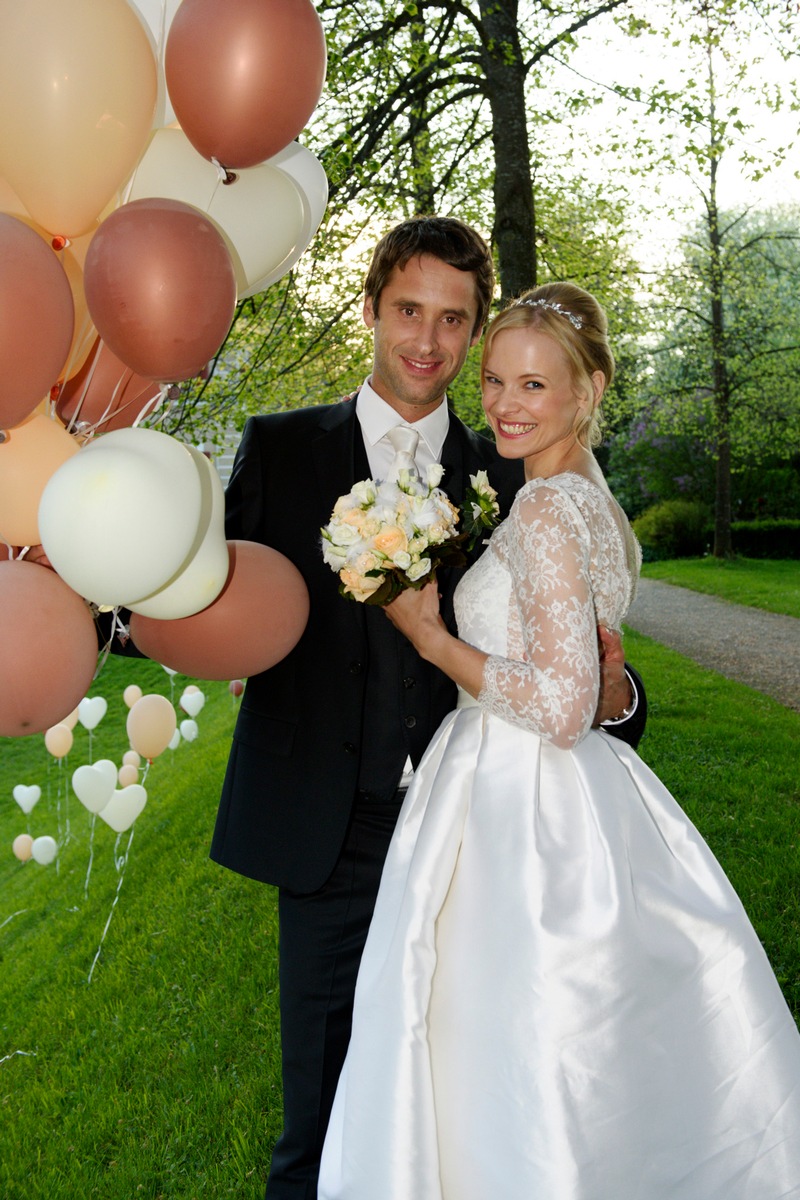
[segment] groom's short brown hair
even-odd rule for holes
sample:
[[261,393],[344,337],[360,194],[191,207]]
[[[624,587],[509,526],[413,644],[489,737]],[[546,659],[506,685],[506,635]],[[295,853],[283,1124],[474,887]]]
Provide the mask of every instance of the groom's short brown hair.
[[417,216],[401,223],[388,232],[376,245],[365,279],[364,294],[371,299],[374,313],[378,315],[380,295],[395,268],[403,269],[412,258],[426,253],[459,270],[474,273],[478,313],[473,333],[477,333],[487,320],[494,293],[495,276],[491,252],[483,238],[470,226],[456,218],[433,216]]

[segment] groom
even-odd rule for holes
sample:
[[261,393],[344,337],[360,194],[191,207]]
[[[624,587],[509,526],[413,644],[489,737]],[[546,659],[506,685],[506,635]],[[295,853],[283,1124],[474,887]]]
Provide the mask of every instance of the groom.
[[[522,480],[522,464],[499,459],[492,444],[463,425],[448,409],[444,395],[481,333],[493,297],[494,279],[490,250],[476,232],[455,218],[423,217],[403,222],[377,243],[365,283],[364,320],[375,338],[372,372],[356,397],[332,405],[250,418],[246,426],[227,492],[227,537],[267,543],[291,559],[303,574],[312,600],[308,625],[297,647],[278,665],[248,681],[235,730],[211,851],[216,862],[279,888],[280,980],[284,1129],[273,1154],[266,1200],[315,1200],[319,1159],[335,1089],[349,1037],[355,979],[386,853],[404,793],[404,766],[408,756],[415,767],[442,718],[455,706],[455,685],[421,659],[379,609],[340,598],[337,577],[321,558],[320,531],[339,496],[364,477],[385,478],[394,455],[388,432],[397,424],[411,425],[419,435],[415,459],[422,474],[434,460],[445,465],[442,486],[459,506],[472,473],[486,469],[505,515]],[[631,703],[618,640],[607,653],[600,718],[617,718]],[[443,618],[453,626],[452,596],[459,572],[439,576]],[[635,744],[645,723],[643,698],[637,712],[614,729]]]

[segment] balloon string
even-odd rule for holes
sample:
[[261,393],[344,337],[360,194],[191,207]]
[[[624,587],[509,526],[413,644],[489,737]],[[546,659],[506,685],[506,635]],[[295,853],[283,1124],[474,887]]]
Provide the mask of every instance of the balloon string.
[[145,406],[139,413],[132,424],[131,428],[137,428],[141,420],[148,415],[153,416],[159,412],[171,387],[170,383],[164,383],[160,385],[160,392],[154,403],[149,402]]
[[34,1051],[15,1050],[0,1059],[0,1064],[1,1064],[9,1060],[15,1056],[31,1056],[36,1057],[38,1052]]
[[90,829],[89,850],[89,857],[84,886],[84,900],[88,900],[88,894],[89,882],[93,864],[94,848],[94,839],[96,818],[96,814],[92,814]]
[[135,830],[135,825],[131,830],[126,850],[122,856],[117,857],[117,849],[122,834],[118,835],[114,848],[115,867],[119,875],[116,891],[111,907],[87,980],[87,984],[91,983],[94,970],[100,955],[104,941],[110,925],[119,897],[120,891],[124,878],[125,871]]
[[0,925],[0,929],[4,927],[7,924],[13,919],[18,916],[23,915],[30,910],[19,910],[6,918]]

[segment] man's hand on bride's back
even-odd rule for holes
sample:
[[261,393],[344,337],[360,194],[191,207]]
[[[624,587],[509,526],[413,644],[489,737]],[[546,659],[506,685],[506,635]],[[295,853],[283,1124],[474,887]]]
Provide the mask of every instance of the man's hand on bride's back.
[[616,719],[623,715],[632,702],[630,682],[624,670],[624,652],[620,632],[598,625],[598,639],[600,655],[600,688],[598,705],[593,724],[597,726],[604,721]]

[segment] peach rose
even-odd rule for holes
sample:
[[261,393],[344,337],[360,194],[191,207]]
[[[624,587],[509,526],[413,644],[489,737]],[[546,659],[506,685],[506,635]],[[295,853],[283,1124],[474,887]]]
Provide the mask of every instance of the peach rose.
[[396,554],[408,552],[408,539],[403,530],[397,526],[386,526],[374,539],[373,543],[375,551],[393,560]]

